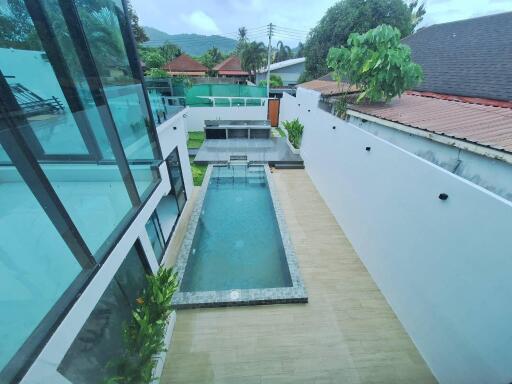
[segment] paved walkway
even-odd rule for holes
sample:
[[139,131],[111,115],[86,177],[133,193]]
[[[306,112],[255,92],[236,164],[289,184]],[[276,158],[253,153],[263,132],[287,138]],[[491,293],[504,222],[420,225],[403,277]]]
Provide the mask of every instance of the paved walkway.
[[436,382],[415,347],[390,308],[316,190],[304,170],[280,170],[274,172],[274,178],[309,295],[309,304],[259,306],[230,308],[179,310],[173,341],[160,383],[177,383],[276,384],[280,383],[335,384],[366,383],[415,384]]

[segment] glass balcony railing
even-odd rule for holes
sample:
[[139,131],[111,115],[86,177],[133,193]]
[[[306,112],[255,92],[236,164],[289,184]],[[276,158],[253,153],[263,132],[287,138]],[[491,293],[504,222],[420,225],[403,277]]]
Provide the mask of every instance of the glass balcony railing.
[[185,108],[185,97],[181,96],[169,96],[165,94],[162,90],[149,88],[148,90],[148,94],[155,124],[159,125],[178,113]]

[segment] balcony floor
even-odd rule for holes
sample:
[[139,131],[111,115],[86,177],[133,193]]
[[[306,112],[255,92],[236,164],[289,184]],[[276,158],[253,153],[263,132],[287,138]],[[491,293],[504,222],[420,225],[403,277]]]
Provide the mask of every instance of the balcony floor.
[[218,383],[249,384],[306,383],[310,384],[339,383],[347,384],[354,383],[436,383],[435,379],[350,244],[304,170],[281,170],[273,172],[275,182],[309,296],[309,304],[304,304],[179,310],[172,343],[160,383]]

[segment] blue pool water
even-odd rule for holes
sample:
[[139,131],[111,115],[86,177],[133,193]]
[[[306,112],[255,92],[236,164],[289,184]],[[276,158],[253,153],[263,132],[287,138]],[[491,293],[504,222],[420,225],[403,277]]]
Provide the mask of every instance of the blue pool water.
[[292,283],[283,245],[274,209],[263,166],[236,166],[232,167],[214,167],[196,230],[181,286],[181,292],[214,291],[236,289],[291,287]]

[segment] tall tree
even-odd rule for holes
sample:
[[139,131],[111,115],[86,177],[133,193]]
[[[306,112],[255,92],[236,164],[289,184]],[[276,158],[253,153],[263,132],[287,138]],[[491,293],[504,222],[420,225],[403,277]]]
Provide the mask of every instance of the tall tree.
[[246,27],[243,26],[238,29],[238,41],[237,45],[235,49],[235,54],[240,55],[242,51],[247,44],[248,42],[247,31]]
[[129,0],[127,3],[131,26],[133,31],[134,37],[137,43],[141,44],[147,41],[149,41],[149,38],[146,33],[144,29],[144,28],[139,25],[139,20],[138,16],[130,2]]
[[291,48],[283,43],[282,41],[278,41],[277,46],[276,44],[277,50],[275,54],[273,62],[277,63],[278,62],[284,61],[289,59],[293,56]]
[[215,65],[221,62],[224,58],[224,57],[218,48],[214,47],[212,47],[200,57],[199,57],[198,61],[209,69],[209,75],[213,75],[212,70]]
[[316,26],[311,30],[305,45],[306,68],[304,75],[301,80],[308,80],[327,74],[326,57],[330,47],[345,45],[350,33],[363,33],[383,23],[397,28],[403,37],[407,36],[413,32],[414,28],[412,14],[413,10],[402,0],[341,0],[329,9]]
[[253,81],[255,82],[256,72],[265,65],[266,61],[267,50],[265,46],[262,42],[255,42],[253,41],[245,46],[240,55],[241,63],[242,68],[250,74]]
[[304,51],[305,47],[303,43],[301,42],[299,42],[297,48],[295,57],[298,58],[304,57]]
[[413,28],[416,28],[419,23],[423,20],[423,16],[426,14],[425,5],[423,2],[420,5],[419,0],[413,0],[409,2],[409,7],[411,14],[411,23],[413,26]]
[[183,53],[182,52],[181,48],[176,45],[169,42],[167,42],[159,48],[160,52],[166,63],[181,55]]

